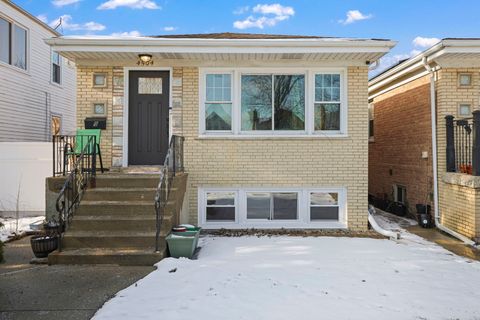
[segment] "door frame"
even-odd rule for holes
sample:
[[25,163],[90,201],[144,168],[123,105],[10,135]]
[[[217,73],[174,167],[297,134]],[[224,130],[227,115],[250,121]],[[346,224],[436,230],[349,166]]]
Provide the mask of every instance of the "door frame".
[[169,71],[169,89],[168,106],[169,110],[168,114],[169,120],[169,137],[169,142],[172,134],[172,123],[171,119],[172,113],[172,91],[173,71],[173,67],[124,67],[124,87],[123,120],[123,134],[122,161],[122,167],[128,167],[128,140],[129,118],[129,77],[130,71]]

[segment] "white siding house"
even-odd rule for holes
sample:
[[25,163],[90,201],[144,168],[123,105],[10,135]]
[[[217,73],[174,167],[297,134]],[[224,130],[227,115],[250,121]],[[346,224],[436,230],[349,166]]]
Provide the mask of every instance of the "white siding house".
[[0,190],[0,214],[13,211],[30,212],[44,212],[45,177],[50,176],[52,172],[52,152],[51,137],[55,130],[57,134],[69,134],[75,130],[75,103],[76,99],[75,72],[75,65],[66,59],[57,56],[43,40],[61,35],[21,8],[9,1],[0,0],[0,175],[1,179]]
[[39,20],[9,1],[0,0],[0,142],[50,141],[52,115],[61,118],[61,133],[67,133],[75,128],[75,71],[73,63],[63,58],[59,58],[60,71],[58,76],[54,77],[54,69],[53,62],[57,56],[52,54],[50,47],[43,40],[60,35],[58,33]]

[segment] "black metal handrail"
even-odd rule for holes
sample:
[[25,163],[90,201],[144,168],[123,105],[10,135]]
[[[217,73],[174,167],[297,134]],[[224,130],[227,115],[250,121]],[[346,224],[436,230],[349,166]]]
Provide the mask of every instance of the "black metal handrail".
[[473,111],[473,117],[467,118],[456,119],[451,115],[446,116],[446,146],[447,168],[447,172],[455,172],[468,174],[476,176],[480,176],[480,111]]
[[[67,230],[76,210],[79,205],[83,195],[88,186],[95,187],[96,167],[96,158],[97,154],[96,141],[96,136],[83,136],[87,141],[80,153],[74,155],[74,159],[70,172],[66,177],[66,181],[60,191],[56,201],[56,210],[58,214],[58,221],[63,232]],[[62,237],[60,234],[59,245],[59,250],[61,250]],[[66,146],[64,152],[68,152],[67,147]]]
[[164,162],[164,164],[160,171],[160,179],[155,196],[154,201],[156,216],[156,227],[155,248],[155,252],[159,252],[159,238],[166,207],[168,202],[171,188],[172,187],[173,179],[177,172],[184,172],[183,157],[183,147],[184,137],[173,135],[170,140],[169,147]]
[[74,147],[75,143],[76,135],[52,135],[53,153],[53,176],[63,176],[71,172],[74,162],[67,158],[65,156],[69,150],[70,150]]

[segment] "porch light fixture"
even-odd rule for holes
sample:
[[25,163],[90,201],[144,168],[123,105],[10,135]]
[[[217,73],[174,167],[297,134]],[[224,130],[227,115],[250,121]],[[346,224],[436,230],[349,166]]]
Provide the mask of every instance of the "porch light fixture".
[[153,65],[153,61],[152,56],[151,54],[139,54],[138,56],[138,60],[137,65],[147,66],[149,65]]

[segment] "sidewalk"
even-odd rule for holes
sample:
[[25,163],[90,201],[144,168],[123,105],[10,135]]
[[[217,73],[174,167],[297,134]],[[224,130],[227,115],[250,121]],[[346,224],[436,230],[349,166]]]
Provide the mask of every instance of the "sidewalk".
[[154,270],[154,267],[131,267],[107,265],[103,266],[94,266],[30,265],[29,261],[34,256],[30,249],[29,236],[20,240],[8,243],[5,247],[5,263],[0,264],[0,319],[90,319],[96,311],[100,307],[120,290],[134,283]]

